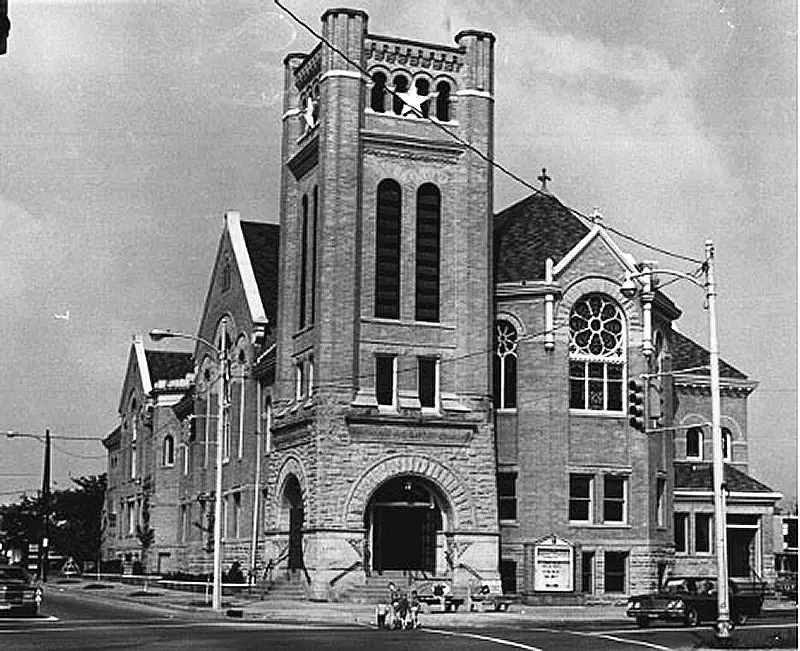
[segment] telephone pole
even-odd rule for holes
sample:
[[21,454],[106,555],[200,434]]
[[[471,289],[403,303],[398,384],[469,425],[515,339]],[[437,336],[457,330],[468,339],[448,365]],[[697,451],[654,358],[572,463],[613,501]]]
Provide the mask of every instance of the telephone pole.
[[50,429],[45,429],[45,438],[44,463],[42,486],[42,500],[41,504],[43,529],[40,550],[40,557],[41,561],[40,570],[40,574],[42,582],[47,582],[49,558],[50,514],[50,494],[51,472],[51,448]]

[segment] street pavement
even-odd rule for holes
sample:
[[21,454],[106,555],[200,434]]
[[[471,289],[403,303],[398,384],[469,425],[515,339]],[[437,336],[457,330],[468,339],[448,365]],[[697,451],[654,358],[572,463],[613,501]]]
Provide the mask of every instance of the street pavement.
[[[45,589],[45,601],[50,590],[79,591],[86,598],[130,602],[145,606],[173,609],[205,618],[237,618],[287,624],[356,625],[374,625],[376,619],[375,604],[318,602],[294,600],[261,599],[259,590],[232,596],[224,595],[222,613],[216,613],[211,608],[210,599],[206,595],[165,588],[157,584],[150,584],[147,588],[105,580],[86,579],[57,579],[48,583]],[[506,612],[491,612],[469,611],[463,608],[458,611],[446,613],[434,612],[425,613],[420,617],[423,625],[431,627],[462,628],[476,628],[503,627],[534,623],[554,625],[573,622],[617,622],[630,624],[631,620],[626,617],[624,601],[614,605],[557,606],[531,606],[513,603]],[[792,612],[797,617],[797,605],[793,602],[767,600],[764,606],[764,614]]]

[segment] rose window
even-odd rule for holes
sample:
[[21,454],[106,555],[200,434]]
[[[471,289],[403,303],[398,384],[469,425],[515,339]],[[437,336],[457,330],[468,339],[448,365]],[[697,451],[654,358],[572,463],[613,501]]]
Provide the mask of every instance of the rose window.
[[623,323],[621,309],[609,299],[601,295],[591,295],[580,300],[575,304],[570,320],[570,353],[604,357],[619,356],[623,353]]

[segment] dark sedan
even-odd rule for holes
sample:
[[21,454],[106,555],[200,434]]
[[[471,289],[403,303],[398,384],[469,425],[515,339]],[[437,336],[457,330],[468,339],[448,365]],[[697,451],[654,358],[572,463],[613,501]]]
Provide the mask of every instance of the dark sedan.
[[[640,627],[647,627],[652,620],[663,620],[681,622],[689,626],[696,626],[702,621],[711,622],[717,619],[718,610],[717,579],[712,577],[673,577],[668,579],[661,590],[655,594],[631,596],[628,601],[627,616],[634,618]],[[731,620],[734,624],[743,625],[749,617],[760,614],[764,597],[764,583],[754,581],[740,582],[730,581],[729,604]]]
[[0,613],[7,613],[34,616],[38,615],[43,593],[42,587],[33,582],[27,571],[22,567],[10,565],[0,565]]

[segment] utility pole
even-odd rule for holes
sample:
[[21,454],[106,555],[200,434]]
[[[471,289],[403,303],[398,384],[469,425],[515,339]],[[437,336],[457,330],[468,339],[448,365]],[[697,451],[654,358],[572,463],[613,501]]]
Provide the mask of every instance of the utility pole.
[[48,565],[49,560],[50,510],[51,457],[51,448],[50,429],[45,429],[45,438],[44,463],[42,486],[42,520],[43,530],[40,551],[41,564],[40,569],[41,581],[47,582]]

